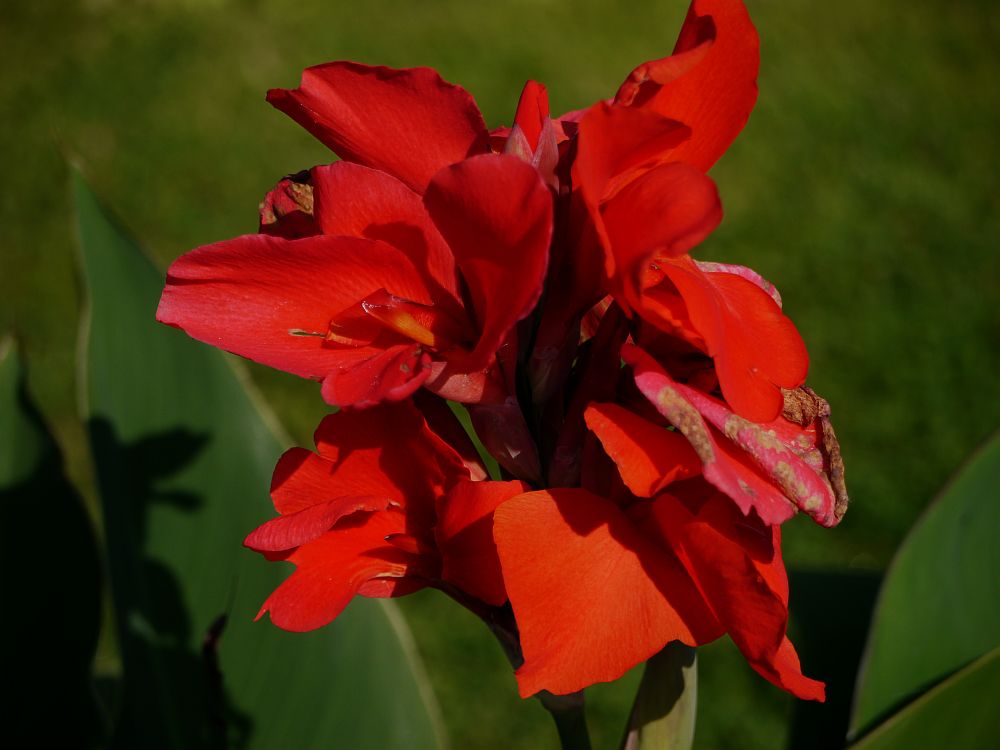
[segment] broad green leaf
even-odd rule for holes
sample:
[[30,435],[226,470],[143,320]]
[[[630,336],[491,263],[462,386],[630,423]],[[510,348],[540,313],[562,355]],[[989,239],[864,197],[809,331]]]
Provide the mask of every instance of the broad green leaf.
[[697,663],[695,650],[676,641],[669,644],[660,652],[647,661],[622,744],[623,750],[690,750],[694,737],[697,703]]
[[1000,740],[1000,715],[995,702],[1000,692],[1000,648],[996,648],[934,687],[878,726],[860,741],[851,746],[850,750],[914,750],[920,748],[954,748],[958,750],[993,750]]
[[305,635],[282,632],[265,619],[253,622],[262,601],[291,571],[290,566],[269,562],[240,546],[245,534],[274,514],[268,495],[271,472],[285,442],[249,388],[245,374],[229,357],[153,321],[163,276],[101,208],[79,174],[74,179],[84,277],[89,301],[89,330],[81,366],[90,436],[104,512],[111,576],[125,667],[125,705],[119,740],[122,746],[189,748],[224,745],[255,748],[429,748],[441,745],[431,699],[404,626],[391,603],[357,600],[332,626]]
[[10,340],[0,343],[0,511],[4,519],[0,541],[5,572],[3,618],[4,676],[8,689],[4,704],[7,733],[36,737],[43,745],[55,747],[96,747],[103,732],[90,675],[99,631],[101,570],[91,522],[80,498],[64,473],[61,453],[28,395],[22,363]]
[[889,569],[877,603],[859,676],[851,725],[852,737],[950,674],[1000,644],[1000,547],[995,538],[1000,525],[1000,436],[995,436],[966,466],[925,513],[904,542]]

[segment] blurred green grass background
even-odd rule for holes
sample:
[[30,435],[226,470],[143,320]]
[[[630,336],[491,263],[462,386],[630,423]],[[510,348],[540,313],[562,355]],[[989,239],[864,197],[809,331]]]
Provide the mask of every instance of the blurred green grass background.
[[[700,258],[747,263],[777,284],[811,351],[810,384],[830,400],[845,456],[853,504],[845,522],[834,532],[793,521],[784,536],[790,566],[881,569],[923,507],[966,456],[1000,423],[1000,264],[997,259],[1000,232],[1000,15],[989,0],[955,2],[751,0],[748,4],[763,41],[759,104],[747,128],[713,172],[727,212],[723,226],[697,251]],[[324,147],[262,100],[266,88],[295,86],[302,67],[337,58],[397,66],[430,65],[474,94],[491,126],[509,122],[521,87],[528,77],[547,83],[555,111],[574,109],[611,94],[634,64],[669,53],[686,9],[686,0],[461,2],[457,0],[337,2],[298,0],[40,0],[5,4],[0,31],[0,149],[5,183],[0,204],[0,330],[19,333],[31,365],[31,388],[67,453],[72,476],[86,489],[91,473],[75,401],[74,362],[79,304],[65,158],[78,160],[95,188],[164,264],[193,246],[256,230],[256,203],[280,176],[331,159]],[[555,741],[542,708],[519,700],[503,657],[474,618],[430,592],[402,602],[438,693],[455,748],[544,745]],[[699,747],[779,747],[791,702],[743,666],[725,643],[703,650]],[[253,375],[299,443],[307,446],[324,409],[314,385],[254,366]],[[629,703],[629,685],[596,688],[591,715],[598,746],[608,746]]]

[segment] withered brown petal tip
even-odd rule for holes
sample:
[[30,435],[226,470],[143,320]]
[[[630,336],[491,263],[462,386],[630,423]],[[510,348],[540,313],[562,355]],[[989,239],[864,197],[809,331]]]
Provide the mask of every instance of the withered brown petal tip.
[[831,410],[829,403],[809,387],[804,386],[791,390],[782,389],[784,404],[782,417],[804,428],[815,421],[817,421],[821,440],[820,449],[827,467],[828,478],[834,493],[835,503],[834,513],[838,522],[846,513],[849,501],[844,474],[844,465],[838,441],[830,418]]

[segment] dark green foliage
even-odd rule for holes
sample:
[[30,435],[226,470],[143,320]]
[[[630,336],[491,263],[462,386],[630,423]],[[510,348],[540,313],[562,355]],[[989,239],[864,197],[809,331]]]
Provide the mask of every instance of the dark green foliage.
[[3,703],[10,734],[33,737],[37,744],[54,747],[95,747],[103,737],[104,723],[98,707],[91,671],[100,620],[101,565],[92,526],[80,497],[65,475],[62,455],[26,390],[23,365],[15,347],[9,339],[0,342],[0,512],[4,517],[0,539],[5,577],[3,616],[3,671],[9,687]]
[[[908,535],[888,571],[876,605],[857,688],[850,730],[854,736],[864,732],[967,664],[1000,647],[1000,547],[995,540],[1000,521],[1000,436],[995,437],[971,459],[961,473],[952,481]],[[1000,674],[995,657],[991,666],[984,664],[974,679],[977,685],[991,678],[991,696],[1000,691]],[[986,709],[984,718],[991,714],[996,721],[997,711]],[[949,705],[960,706],[959,698],[948,699]],[[974,705],[966,706],[974,714]]]

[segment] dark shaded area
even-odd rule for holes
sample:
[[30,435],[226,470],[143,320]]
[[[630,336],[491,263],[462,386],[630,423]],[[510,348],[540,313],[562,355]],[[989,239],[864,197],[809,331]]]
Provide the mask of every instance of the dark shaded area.
[[96,418],[88,422],[104,513],[110,573],[124,671],[121,709],[113,739],[114,748],[238,748],[246,746],[251,728],[250,717],[236,711],[226,694],[218,664],[217,645],[224,636],[225,614],[221,613],[206,633],[196,639],[180,585],[172,571],[146,554],[148,514],[153,504],[166,504],[193,514],[204,504],[202,498],[194,494],[160,490],[160,484],[189,464],[205,447],[209,437],[180,429],[146,437],[129,444],[120,441],[112,425],[106,419]]
[[792,750],[840,750],[845,746],[856,678],[876,597],[882,575],[867,571],[792,571],[789,575],[791,591],[792,635],[807,675],[826,682],[827,698],[825,703],[797,701],[788,746]]
[[[91,675],[100,622],[101,563],[92,525],[78,493],[65,476],[63,457],[34,404],[30,401],[22,376],[16,406],[37,429],[42,447],[36,464],[21,482],[0,489],[0,512],[5,517],[0,538],[5,572],[3,620],[3,673],[8,685],[4,702],[6,732],[13,735],[30,732],[33,744],[50,747],[90,748],[100,745],[105,729]],[[2,441],[13,440],[18,436],[1,435]]]

